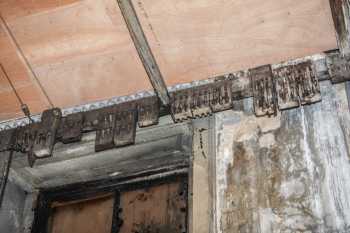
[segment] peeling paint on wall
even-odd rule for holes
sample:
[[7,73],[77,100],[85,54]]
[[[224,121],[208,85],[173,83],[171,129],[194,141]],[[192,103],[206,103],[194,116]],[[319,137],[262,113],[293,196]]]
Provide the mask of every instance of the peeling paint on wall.
[[[282,112],[277,118],[257,118],[248,111],[234,111],[221,113],[216,115],[216,138],[217,144],[216,157],[216,197],[217,233],[273,233],[316,232],[320,233],[341,232],[350,232],[350,182],[348,178],[350,174],[349,154],[350,116],[344,84],[334,85],[327,82],[321,84],[323,101],[316,104]],[[244,106],[250,106],[249,100]]]

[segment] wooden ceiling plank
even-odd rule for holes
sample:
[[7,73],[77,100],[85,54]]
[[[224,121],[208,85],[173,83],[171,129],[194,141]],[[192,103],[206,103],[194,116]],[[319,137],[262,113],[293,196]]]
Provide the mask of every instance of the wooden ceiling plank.
[[[40,93],[40,91],[28,74],[28,71],[23,62],[18,55],[18,51],[6,32],[3,25],[0,21],[0,63],[2,64],[14,86],[22,100],[28,105],[32,113],[36,114],[41,113],[44,109],[49,108],[48,102],[44,96]],[[7,81],[0,85],[0,121],[6,120],[23,116],[21,109],[12,90],[11,89],[12,95],[8,89],[10,87]],[[1,79],[6,79],[3,75]],[[14,106],[8,106],[12,104]]]
[[169,105],[170,101],[169,96],[165,82],[154,57],[139,21],[136,14],[133,4],[131,0],[117,0],[118,4],[123,15],[125,21],[128,28],[136,49],[138,53],[152,85],[155,91],[163,104],[164,105]]
[[9,22],[18,18],[36,14],[40,14],[47,11],[51,11],[59,8],[66,7],[70,7],[74,4],[76,4],[81,0],[18,0],[14,1],[8,0],[0,1],[0,8],[4,18]]
[[198,0],[194,1],[182,0],[132,0],[138,17],[153,53],[166,82],[169,86],[181,83],[186,83],[196,80],[200,80],[219,75],[262,65],[275,63],[337,48],[333,23],[328,0],[310,0],[306,1],[298,0],[244,0],[226,1]]
[[[21,17],[13,18],[9,21],[12,31],[42,84],[55,106],[65,108],[119,96],[128,95],[141,91],[148,90],[152,88],[129,34],[121,13],[115,0],[84,0],[68,5],[50,9]],[[33,11],[29,6],[25,11]]]
[[[194,1],[178,0],[174,1],[160,0],[133,0],[134,7],[150,48],[167,85],[189,82],[220,74],[303,56],[337,47],[334,32],[328,0],[297,1],[293,0],[252,0],[220,1],[198,0]],[[67,107],[123,95],[128,95],[151,87],[145,71],[126,26],[116,0],[32,0],[0,1],[0,8],[15,37],[42,85],[56,106]],[[4,65],[20,96],[38,109],[49,105],[21,62],[13,44],[8,42],[7,36],[2,36],[0,27],[0,60]]]
[[349,54],[350,52],[350,4],[348,0],[330,0],[330,4],[334,23],[337,34],[338,45],[340,50],[343,54]]
[[24,116],[21,110],[20,103],[17,98],[15,93],[11,86],[2,69],[0,69],[0,121],[16,117],[22,117]]
[[54,106],[48,95],[43,87],[40,82],[29,62],[22,50],[11,30],[9,26],[5,20],[0,11],[0,22],[3,29],[6,34],[15,48],[16,48],[18,57],[22,62],[26,69],[28,75],[31,79],[40,92],[44,100],[45,98],[46,100],[50,106],[50,107],[54,107]]

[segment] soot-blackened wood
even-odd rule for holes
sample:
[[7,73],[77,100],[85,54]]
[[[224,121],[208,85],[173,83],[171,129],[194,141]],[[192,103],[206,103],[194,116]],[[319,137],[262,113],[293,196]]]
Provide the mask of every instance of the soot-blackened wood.
[[51,203],[52,200],[48,199],[48,197],[44,194],[42,193],[38,195],[37,201],[37,205],[34,211],[34,219],[32,227],[31,233],[49,233],[48,230],[48,222],[51,215],[52,214]]
[[128,191],[126,192],[121,192],[120,201],[120,206],[122,209],[121,216],[124,222],[120,229],[119,233],[148,233],[152,232],[167,233],[183,233],[187,232],[187,212],[188,208],[187,197],[187,181],[180,180],[176,182],[167,183],[146,188]]
[[59,135],[60,140],[64,143],[71,143],[80,141],[82,137],[83,117],[83,113],[74,113],[76,114],[71,114],[62,119],[61,126],[58,133],[60,136]]
[[114,197],[113,215],[112,222],[111,233],[119,233],[120,227],[121,227],[123,223],[123,218],[122,220],[120,216],[122,209],[120,206],[120,192],[118,191],[116,191]]
[[349,12],[350,7],[348,6],[350,5],[349,0],[330,0],[330,4],[334,23],[337,35],[338,45],[339,48],[342,54],[346,54],[350,52],[350,42],[349,25],[350,21]]
[[263,116],[267,115],[269,116],[277,114],[277,98],[275,88],[275,81],[272,73],[272,69],[270,65],[263,66],[248,70],[250,75],[253,94],[254,102],[253,100],[254,109],[256,116]]
[[62,114],[61,110],[58,108],[54,108],[52,109],[46,110],[42,113],[41,122],[40,126],[37,129],[33,146],[32,151],[36,158],[44,158],[52,156],[52,152],[56,141],[56,134],[60,125]]
[[159,121],[160,109],[159,99],[155,96],[149,96],[151,97],[146,97],[138,101],[137,107],[138,115],[138,123],[139,127],[145,127],[158,124]]
[[136,109],[131,109],[127,110],[121,111],[117,114],[115,126],[114,140],[114,144],[118,147],[134,144],[135,140],[136,131],[137,117],[137,113]]
[[[87,182],[69,185],[63,187],[59,187],[46,190],[40,190],[34,214],[34,220],[31,233],[48,233],[48,224],[49,220],[52,215],[52,209],[51,207],[53,202],[58,203],[63,203],[81,200],[87,200],[91,198],[113,192],[124,192],[141,189],[145,189],[164,184],[176,182],[186,182],[188,175],[187,173],[178,173],[180,174],[164,175],[152,180],[142,179],[136,179],[136,181],[129,183],[125,181],[135,178],[142,178],[151,174],[137,174],[124,179],[107,179]],[[159,174],[166,171],[158,171]],[[114,223],[118,226],[118,221]],[[117,201],[115,205],[118,205]]]
[[[254,104],[258,116],[275,114],[274,84],[270,65],[217,77],[210,82],[200,85],[195,85],[189,88],[181,89],[171,92],[171,106],[160,106],[156,96],[116,104],[111,106],[74,114],[63,117],[55,139],[65,143],[79,141],[83,133],[94,131],[98,131],[96,151],[127,145],[134,142],[133,136],[136,123],[131,127],[127,137],[114,137],[117,141],[112,143],[112,134],[114,130],[113,118],[110,123],[106,117],[101,117],[101,112],[114,108],[119,111],[124,110],[130,106],[138,113],[131,118],[138,118],[139,126],[144,127],[156,124],[159,116],[171,114],[175,123],[194,118],[199,118],[215,112],[227,110],[232,107],[232,102],[244,98],[254,96]],[[298,60],[303,61],[305,65],[297,65],[296,60],[288,61],[288,70],[277,72],[277,76],[286,76],[285,74],[299,77],[303,76],[307,77],[302,85],[304,93],[297,98],[304,105],[320,100],[318,91],[316,79],[323,81],[331,78],[333,83],[347,81],[350,76],[349,56],[342,56],[337,50],[332,53],[307,57]],[[23,127],[18,128],[17,142],[14,146],[16,151],[27,153],[32,149],[37,132],[40,134],[44,122],[39,123],[35,122]],[[35,148],[44,153],[28,153],[32,165],[36,158],[49,156],[52,149],[52,140],[44,139],[37,142],[49,142],[44,150],[36,144]],[[280,102],[286,102],[279,107],[283,109],[296,106],[297,99],[289,98],[280,98]],[[0,134],[0,151],[7,150],[6,140]],[[254,76],[254,82],[250,82],[249,76]],[[288,95],[293,92],[282,92]],[[287,83],[281,83],[280,88]],[[53,125],[47,124],[46,128]],[[276,64],[272,67],[280,66]],[[56,131],[52,130],[50,134]]]
[[341,55],[340,53],[336,52],[330,52],[326,58],[326,62],[328,70],[329,75],[332,82],[333,83],[338,83],[350,80],[350,54]]
[[96,132],[95,145],[95,150],[96,152],[105,150],[110,149],[111,149],[115,146],[113,138],[114,136],[116,120],[116,109],[113,107],[108,107],[110,108],[106,108],[99,113],[98,120],[98,128]]

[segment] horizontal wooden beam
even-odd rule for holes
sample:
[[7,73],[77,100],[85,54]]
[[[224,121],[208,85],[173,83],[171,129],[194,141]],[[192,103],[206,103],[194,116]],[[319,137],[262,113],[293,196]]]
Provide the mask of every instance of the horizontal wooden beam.
[[[75,112],[62,116],[59,109],[51,109],[44,111],[39,121],[25,126],[17,126],[16,129],[0,131],[0,151],[13,150],[27,154],[32,165],[35,160],[51,156],[52,149],[56,142],[70,143],[80,141],[83,135],[92,131],[96,131],[95,146],[96,151],[105,150],[126,145],[115,142],[124,141],[129,145],[135,143],[135,133],[137,120],[140,126],[150,126],[158,123],[159,115],[171,115],[175,123],[195,118],[203,118],[213,113],[228,110],[234,108],[234,102],[248,97],[254,97],[254,110],[257,116],[272,115],[277,115],[277,110],[284,110],[321,101],[321,95],[318,81],[330,80],[334,83],[347,81],[350,76],[350,62],[337,51],[306,57],[277,64],[260,67],[213,78],[205,82],[195,83],[185,88],[175,88],[171,94],[172,101],[170,107],[162,110],[158,104],[158,99],[155,95],[135,100],[111,105],[102,108],[81,112]],[[275,106],[273,112],[265,112],[271,105]],[[273,97],[273,101],[269,101],[270,92]],[[260,72],[263,67],[269,68]],[[38,134],[41,138],[38,142],[37,138]],[[96,149],[98,144],[102,149]],[[61,122],[54,125],[54,121]],[[26,142],[29,137],[31,142]],[[41,151],[45,151],[42,157]],[[266,83],[268,78],[270,84]],[[148,97],[150,101],[145,101]]]
[[[177,85],[169,87],[169,93],[172,95],[180,91],[205,85],[218,81],[229,80],[232,82],[232,98],[234,101],[246,98],[253,97],[249,75],[249,71],[247,70],[240,71],[195,82]],[[150,92],[143,92],[135,95],[117,97],[70,108],[62,109],[63,116],[65,116],[80,112],[88,112],[114,105],[124,104],[126,102],[138,101],[141,99],[145,99],[154,96],[154,93]],[[319,81],[331,80],[328,61],[330,57],[332,57],[340,53],[337,51],[331,53],[316,54],[316,55],[305,57],[297,60],[312,60],[315,67],[316,75]],[[19,118],[1,122],[0,123],[0,131],[5,129],[16,128],[28,124],[29,122],[27,118]],[[170,113],[169,109],[161,105],[160,112],[160,116],[169,115]],[[31,117],[36,122],[40,122],[40,115],[35,115]],[[289,61],[292,64],[295,60]],[[275,64],[274,66],[279,64]]]

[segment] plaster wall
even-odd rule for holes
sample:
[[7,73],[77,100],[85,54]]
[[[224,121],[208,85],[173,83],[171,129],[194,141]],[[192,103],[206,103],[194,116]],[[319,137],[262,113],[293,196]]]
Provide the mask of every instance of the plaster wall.
[[1,207],[0,212],[0,233],[22,233],[23,231],[24,218],[23,217],[26,201],[26,193],[16,184],[10,180],[9,181],[6,188],[2,209]]
[[216,157],[216,209],[215,228],[217,233],[309,233],[313,232],[324,233],[341,233],[350,232],[350,165],[349,161],[350,131],[350,116],[345,84],[333,85],[325,81],[321,86],[323,99],[320,103],[291,110],[285,111],[276,117],[266,118],[256,118],[252,113],[250,100],[238,104],[239,110],[220,113],[216,115],[215,123]]

